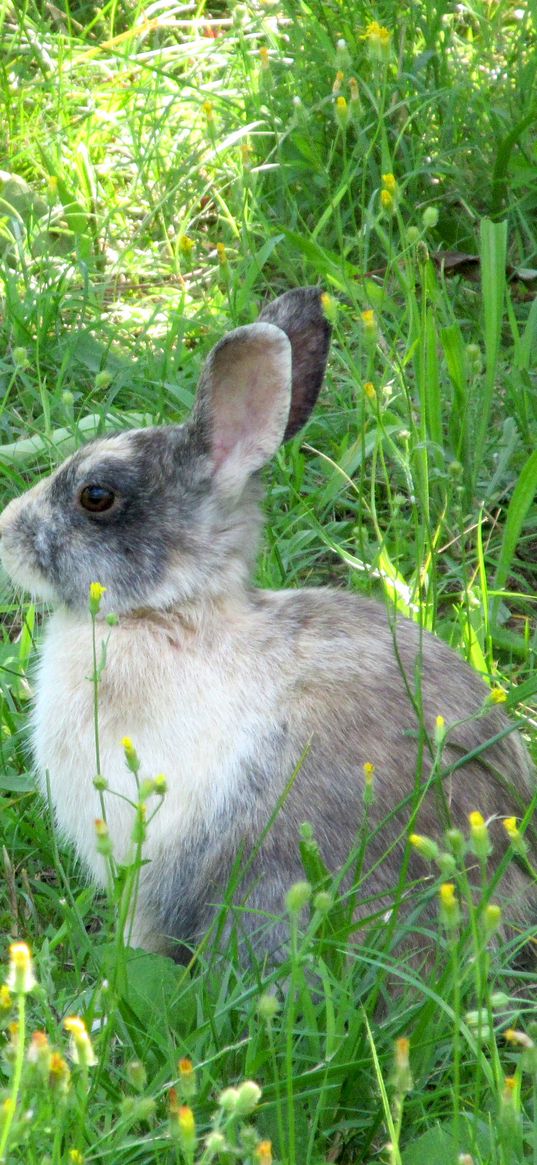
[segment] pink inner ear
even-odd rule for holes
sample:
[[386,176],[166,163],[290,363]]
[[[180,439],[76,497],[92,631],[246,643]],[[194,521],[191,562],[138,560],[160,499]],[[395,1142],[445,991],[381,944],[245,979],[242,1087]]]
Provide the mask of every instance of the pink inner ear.
[[290,408],[292,360],[289,339],[279,328],[269,324],[255,324],[230,334],[214,352],[210,360],[204,388],[211,420],[213,458],[215,470],[235,479],[246,479],[269,459],[281,443],[287,422]]

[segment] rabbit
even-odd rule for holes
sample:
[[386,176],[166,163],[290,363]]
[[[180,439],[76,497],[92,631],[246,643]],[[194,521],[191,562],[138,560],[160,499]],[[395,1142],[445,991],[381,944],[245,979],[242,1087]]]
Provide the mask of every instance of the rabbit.
[[[235,892],[240,925],[249,942],[271,956],[286,941],[282,914],[286,890],[304,875],[298,847],[300,823],[310,822],[324,862],[335,872],[345,864],[364,813],[364,765],[374,765],[375,799],[369,810],[364,890],[387,908],[394,897],[409,830],[436,837],[450,823],[468,831],[467,814],[477,808],[490,820],[496,865],[508,844],[500,819],[523,814],[535,792],[535,776],[525,744],[501,708],[490,703],[483,680],[445,643],[376,601],[331,588],[263,591],[250,582],[261,525],[261,470],[283,442],[294,436],[308,420],[323,381],[331,335],[318,288],[290,290],[264,308],[256,323],[235,329],[216,345],[205,363],[192,413],[186,423],[113,433],[85,444],[48,477],[8,504],[0,519],[2,564],[14,583],[56,607],[46,627],[37,673],[32,742],[40,788],[51,796],[58,828],[93,879],[105,884],[106,864],[97,851],[94,822],[102,816],[101,795],[116,861],[131,857],[136,783],[125,762],[122,738],[131,736],[145,777],[163,773],[169,786],[159,811],[150,815],[131,944],[184,960],[210,929],[238,855],[243,864]],[[99,696],[100,767],[107,789],[97,792],[92,683],[92,632],[87,593],[94,580],[106,587],[97,619],[97,639],[107,643]],[[511,860],[504,873],[502,895],[511,919],[535,918],[536,895],[528,873]],[[426,789],[438,716],[446,720],[441,785]],[[430,868],[413,852],[410,875],[423,876]],[[118,623],[109,626],[104,616],[114,612]]]

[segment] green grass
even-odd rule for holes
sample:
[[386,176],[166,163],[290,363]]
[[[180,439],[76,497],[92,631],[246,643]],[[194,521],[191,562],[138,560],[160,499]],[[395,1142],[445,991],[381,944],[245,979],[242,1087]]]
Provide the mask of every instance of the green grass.
[[[418,0],[407,5],[285,0],[241,4],[34,3],[0,4],[0,153],[6,173],[0,185],[0,257],[3,287],[0,359],[0,481],[6,501],[44,474],[87,434],[111,426],[183,420],[190,406],[203,357],[225,330],[254,320],[263,300],[300,283],[322,283],[336,318],[327,387],[307,431],[283,449],[268,474],[267,535],[257,580],[268,587],[334,583],[397,601],[512,693],[535,743],[537,543],[537,463],[535,142],[536,6],[479,0],[468,6]],[[268,1139],[277,1164],[468,1162],[496,1165],[537,1161],[537,1068],[535,1048],[505,1042],[508,1027],[536,1038],[534,982],[512,966],[517,941],[486,943],[483,908],[467,894],[460,926],[435,926],[435,965],[423,976],[395,947],[411,921],[375,919],[374,894],[363,946],[348,943],[348,903],[337,898],[291,913],[289,956],[277,971],[242,967],[234,955],[213,965],[202,951],[192,974],[157,956],[128,953],[114,924],[130,882],[103,903],[83,881],[36,797],[26,741],[31,669],[43,613],[13,601],[6,589],[2,603],[0,805],[5,877],[0,903],[6,969],[9,939],[23,938],[34,952],[39,985],[26,997],[26,1036],[39,1029],[72,1066],[69,1088],[60,1061],[28,1063],[11,1029],[16,1004],[0,1013],[6,1032],[0,1080],[0,1148],[7,1163],[208,1162],[210,1129],[226,1141],[214,1161],[269,1162]],[[62,1019],[73,1013],[85,1017],[100,1061],[94,1068],[73,1064]],[[264,1090],[253,1117],[218,1105],[219,1094],[251,1078]],[[386,53],[363,34],[375,19],[393,33]],[[304,870],[316,894],[327,882],[306,845]],[[195,1111],[199,1146],[191,1152],[181,1100]],[[182,1056],[195,1063],[195,1096],[177,1066]],[[427,893],[435,896],[446,872],[433,864]],[[470,256],[448,272],[453,251]],[[410,1038],[410,1076],[400,1038]]]

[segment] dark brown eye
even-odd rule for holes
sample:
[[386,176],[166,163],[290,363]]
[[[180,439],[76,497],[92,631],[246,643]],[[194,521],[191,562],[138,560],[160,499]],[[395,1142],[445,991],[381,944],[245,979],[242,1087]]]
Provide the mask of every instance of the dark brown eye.
[[101,513],[108,510],[113,506],[116,494],[109,488],[96,484],[89,484],[83,488],[79,496],[79,500],[82,507],[87,511],[91,513]]

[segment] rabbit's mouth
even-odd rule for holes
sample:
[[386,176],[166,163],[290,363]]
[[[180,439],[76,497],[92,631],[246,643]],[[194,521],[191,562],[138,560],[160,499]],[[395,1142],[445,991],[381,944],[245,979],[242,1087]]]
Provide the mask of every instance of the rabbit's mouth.
[[58,601],[58,595],[50,582],[38,568],[29,564],[17,550],[8,534],[4,534],[2,538],[0,557],[3,568],[11,581],[16,586],[21,588],[33,598],[51,602]]

